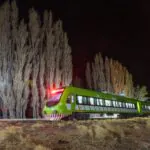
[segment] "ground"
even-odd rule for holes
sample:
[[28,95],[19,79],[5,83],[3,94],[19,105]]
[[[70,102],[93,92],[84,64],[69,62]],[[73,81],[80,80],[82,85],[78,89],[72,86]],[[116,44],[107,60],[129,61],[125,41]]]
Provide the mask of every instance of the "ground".
[[150,118],[132,118],[134,119],[122,120],[124,119],[110,120],[99,120],[77,121],[59,121],[55,122],[43,121],[0,121],[0,150],[150,150]]

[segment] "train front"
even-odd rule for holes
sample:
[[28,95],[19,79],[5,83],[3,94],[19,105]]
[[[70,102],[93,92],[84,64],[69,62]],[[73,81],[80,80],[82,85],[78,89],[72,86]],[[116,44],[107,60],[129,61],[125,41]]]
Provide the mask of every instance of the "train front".
[[64,106],[62,101],[61,98],[63,94],[64,90],[64,88],[59,88],[61,89],[57,89],[55,90],[49,91],[49,96],[48,96],[49,98],[45,101],[45,105],[43,109],[43,115],[44,119],[51,120],[60,120],[65,117],[64,113],[65,109],[64,111]]

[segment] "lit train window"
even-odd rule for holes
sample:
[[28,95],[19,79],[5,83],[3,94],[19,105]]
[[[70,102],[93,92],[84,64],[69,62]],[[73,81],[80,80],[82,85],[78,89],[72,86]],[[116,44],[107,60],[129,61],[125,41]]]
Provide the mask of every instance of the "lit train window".
[[101,99],[99,99],[100,105],[103,106],[103,100]]
[[126,106],[124,102],[122,104],[124,109]]
[[132,108],[135,108],[135,106],[136,105],[132,104]]
[[78,103],[81,104],[82,104],[82,96],[77,96]]
[[119,103],[119,107],[122,107],[122,103],[120,101]]
[[116,103],[116,107],[119,107],[119,104],[117,100]]
[[90,97],[90,105],[94,105],[94,98]]
[[129,108],[129,104],[127,102],[126,104],[126,108]]
[[116,108],[117,106],[117,105],[116,101],[113,101],[113,104]]
[[87,105],[87,97],[83,97],[82,100],[83,100],[83,104],[86,105]]
[[107,106],[111,106],[111,101],[109,100],[105,100],[105,105]]
[[100,103],[99,99],[96,99],[98,107],[100,104]]

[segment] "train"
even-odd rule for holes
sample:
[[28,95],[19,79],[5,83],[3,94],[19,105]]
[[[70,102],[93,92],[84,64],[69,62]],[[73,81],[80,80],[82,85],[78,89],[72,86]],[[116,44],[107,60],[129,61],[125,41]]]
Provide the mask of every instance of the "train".
[[128,98],[128,97],[111,94],[93,90],[80,88],[72,86],[66,86],[68,87],[64,87],[53,90],[50,91],[50,97],[44,102],[44,106],[42,112],[44,118],[50,120],[79,119],[79,120],[86,119],[90,119],[109,118],[124,118],[142,116],[150,116],[150,102],[146,101],[142,101],[132,98]]

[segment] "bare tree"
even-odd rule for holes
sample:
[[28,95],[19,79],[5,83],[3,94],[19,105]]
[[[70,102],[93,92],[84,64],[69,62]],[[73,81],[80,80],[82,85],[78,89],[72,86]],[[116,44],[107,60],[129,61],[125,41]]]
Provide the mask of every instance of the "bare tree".
[[141,89],[139,85],[137,85],[134,92],[134,96],[137,100],[138,99],[142,101],[145,101],[146,99],[146,97],[148,93],[146,86],[142,86]]
[[[23,20],[19,24],[18,20],[18,9],[14,0],[11,5],[12,11],[11,15],[12,31],[12,40],[13,58],[14,58],[13,61],[12,65],[13,65],[12,75],[13,81],[13,85],[12,89],[13,91],[13,95],[14,103],[16,107],[15,109],[16,117],[18,118],[22,118],[24,113],[23,111],[24,103],[24,97],[23,97],[26,84],[25,80],[24,79],[24,69],[27,62],[28,52],[28,44],[27,46],[28,34],[27,27]],[[18,23],[19,25],[18,27]]]
[[90,64],[89,61],[86,65],[86,73],[85,71],[86,80],[88,88],[92,89],[92,83],[91,70]]
[[39,69],[39,58],[38,60],[34,60],[33,64],[32,73],[33,78],[32,81],[33,81],[32,88],[32,102],[33,114],[33,118],[35,118],[39,117],[39,96],[37,82],[38,75]]
[[98,73],[95,63],[92,63],[92,74],[93,82],[93,86],[95,90],[97,89],[98,75]]
[[72,59],[71,48],[68,43],[68,40],[67,35],[68,34],[64,33],[62,41],[63,41],[62,57],[61,59],[62,61],[62,67],[61,65],[62,69],[62,84],[65,86],[69,86],[71,84],[72,80],[72,68],[73,70]]
[[61,62],[62,64],[61,60],[63,49],[62,45],[63,43],[62,44],[63,36],[62,23],[60,20],[55,23],[53,29],[54,27],[54,44],[55,42],[54,47],[55,52],[56,50],[55,65],[55,76],[54,81],[56,89],[57,88],[59,88],[61,80],[62,71],[61,66]]
[[29,12],[29,26],[30,34],[30,38],[29,42],[30,40],[31,51],[34,51],[35,53],[33,60],[33,67],[32,78],[33,82],[32,91],[32,105],[31,103],[33,110],[33,117],[39,117],[38,115],[40,114],[38,113],[39,107],[39,97],[37,81],[39,70],[39,62],[40,60],[38,58],[39,49],[40,41],[41,40],[40,37],[41,32],[40,23],[39,15],[37,13],[34,9],[31,9]]
[[111,72],[109,60],[107,56],[105,58],[105,71],[106,85],[106,91],[109,92],[113,92],[111,80]]
[[10,23],[10,6],[8,2],[6,2],[1,6],[0,11],[0,86],[0,96],[3,102],[3,118],[7,118],[8,117],[8,113],[11,118],[13,118],[15,117],[14,110],[13,112],[14,106],[12,100],[12,85],[11,70],[12,68],[10,60],[12,57],[11,46],[11,42],[10,38],[11,34]]
[[100,52],[99,55],[99,61],[100,65],[99,74],[99,82],[100,80],[99,86],[102,91],[106,91],[106,82],[104,72],[104,65],[103,58]]
[[52,20],[52,13],[50,12],[45,12],[44,15],[44,23],[46,27],[45,29],[46,39],[45,55],[46,65],[46,69],[45,67],[46,73],[45,71],[46,77],[46,88],[52,88],[54,79],[55,63],[56,53],[56,49],[54,47],[54,43],[55,45],[55,47],[57,43],[55,43],[54,42],[54,36],[52,24],[53,23]]
[[44,58],[45,55],[41,53],[40,56],[40,61],[39,68],[40,66],[39,71],[39,89],[40,95],[39,93],[40,97],[40,110],[42,110],[44,106],[44,101],[46,94],[45,86],[44,83],[44,79],[45,65],[45,56]]
[[133,84],[132,75],[126,70],[125,84],[125,95],[128,97],[133,98],[134,96],[134,89]]
[[94,81],[95,79],[94,84],[96,84],[95,88],[102,91],[106,91],[106,82],[104,74],[104,66],[103,59],[101,53],[97,53],[99,54],[96,54],[95,58],[95,62],[94,60],[95,64],[93,66],[92,64],[93,72],[94,77],[93,75],[94,78],[93,79]]

